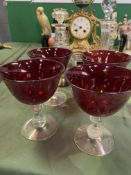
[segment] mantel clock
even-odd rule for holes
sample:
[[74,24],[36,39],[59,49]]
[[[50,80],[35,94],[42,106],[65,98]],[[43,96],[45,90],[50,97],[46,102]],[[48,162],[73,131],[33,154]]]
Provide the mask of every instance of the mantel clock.
[[[86,1],[79,3],[78,4],[78,0],[77,0],[77,4],[75,3],[79,8],[80,6],[80,11],[72,14],[70,16],[66,21],[70,22],[69,23],[69,30],[71,37],[72,35],[73,41],[70,45],[70,49],[74,52],[82,52],[88,50],[88,51],[94,49],[98,48],[100,41],[100,39],[98,35],[97,37],[96,30],[97,26],[100,26],[100,23],[98,19],[94,16],[93,11],[89,12],[86,12],[84,8],[85,7],[90,3],[86,4],[88,2]],[[91,36],[92,43],[89,43],[89,39]],[[89,0],[87,0],[91,3],[93,1]]]

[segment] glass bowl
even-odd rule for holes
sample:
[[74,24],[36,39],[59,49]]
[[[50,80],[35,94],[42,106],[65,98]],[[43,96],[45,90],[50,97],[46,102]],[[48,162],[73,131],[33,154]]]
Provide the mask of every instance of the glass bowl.
[[[51,47],[53,48],[39,48],[31,50],[27,53],[30,58],[33,59],[37,57],[44,59],[47,59],[54,60],[58,61],[64,65],[65,67],[66,68],[71,57],[72,53],[73,52],[69,49],[65,48]],[[57,106],[61,105],[65,103],[67,99],[67,97],[65,93],[59,90],[57,90],[55,94],[46,102],[46,105],[51,106]],[[64,87],[67,86],[67,82],[65,78],[64,74],[63,74],[60,79],[59,86],[62,87],[60,86]]]
[[126,67],[130,62],[131,60],[131,56],[125,53],[115,51],[105,50],[95,50],[88,52],[84,52],[82,55],[83,59],[83,63],[85,64],[94,63],[99,63],[110,64],[118,66]]
[[75,142],[79,149],[91,155],[99,156],[103,156],[111,152],[113,148],[114,142],[112,134],[105,128],[101,124],[101,119],[108,116],[111,116],[118,111],[123,107],[130,97],[131,93],[131,71],[125,68],[111,65],[103,64],[98,64],[92,63],[90,64],[83,65],[79,67],[74,67],[70,69],[66,72],[66,76],[72,88],[74,97],[80,108],[90,116],[91,121],[93,121],[93,125],[85,125],[78,128],[75,134],[74,138]]
[[47,101],[55,92],[57,88],[61,75],[64,71],[64,67],[63,64],[53,60],[39,59],[34,59],[30,60],[25,60],[14,62],[12,62],[2,66],[0,70],[2,79],[14,97],[21,102],[25,104],[31,105],[33,108],[34,114],[33,118],[32,118],[26,122],[22,129],[22,135],[31,140],[45,140],[55,134],[57,127],[57,123],[55,119],[56,118],[50,117],[48,118],[47,116],[42,114],[41,109],[42,109],[42,105],[41,104]]

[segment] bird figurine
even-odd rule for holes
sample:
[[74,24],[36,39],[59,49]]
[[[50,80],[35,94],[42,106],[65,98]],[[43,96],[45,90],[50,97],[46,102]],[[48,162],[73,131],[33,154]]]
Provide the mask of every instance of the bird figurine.
[[41,32],[42,38],[42,47],[47,47],[48,45],[48,40],[52,32],[50,23],[48,19],[48,18],[44,12],[44,8],[42,7],[37,7],[36,11],[37,19],[42,29],[42,34]]

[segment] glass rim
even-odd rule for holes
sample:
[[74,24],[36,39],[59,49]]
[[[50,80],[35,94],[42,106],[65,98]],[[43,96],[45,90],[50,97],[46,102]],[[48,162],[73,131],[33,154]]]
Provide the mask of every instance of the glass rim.
[[[71,69],[79,68],[78,67],[80,68],[84,66],[84,65],[80,66],[75,66],[66,71],[65,73],[67,80],[71,86],[86,92],[89,92],[103,95],[104,94],[109,94],[113,95],[116,94],[131,93],[131,89],[129,90],[118,92],[117,90],[116,92],[106,91],[102,92],[88,89],[85,89],[74,84],[69,80],[67,76],[69,74],[67,73],[71,71]],[[131,73],[131,70],[128,69],[120,66],[112,65],[101,63],[93,63],[89,64],[84,64],[87,65],[94,65],[92,64],[97,65],[105,65],[106,66],[119,68],[127,71]]]
[[[38,80],[15,80],[7,78],[4,77],[2,73],[2,69],[3,67],[8,65],[12,63],[15,63],[23,61],[29,61],[30,59],[26,60],[23,60],[11,62],[1,66],[0,69],[1,69],[0,72],[1,79],[4,81],[5,80],[13,82],[23,83],[26,82],[26,83],[29,82],[27,83],[34,82],[38,82],[45,81],[51,79],[53,79],[59,75],[63,74],[65,70],[65,66],[61,63],[60,62],[55,60],[46,59],[43,60],[45,61],[53,62],[58,64],[61,65],[61,69],[62,68],[60,72],[55,75],[51,76],[52,77],[45,78]],[[35,58],[37,59],[32,59],[34,62],[34,60],[38,60],[42,59],[42,60],[44,59],[40,58]],[[3,73],[5,73],[4,70]]]

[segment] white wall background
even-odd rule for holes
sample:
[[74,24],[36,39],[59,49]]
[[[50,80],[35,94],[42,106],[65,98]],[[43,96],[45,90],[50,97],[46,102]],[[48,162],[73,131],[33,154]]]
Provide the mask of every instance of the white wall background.
[[[58,3],[70,3],[73,1],[71,0],[31,0],[34,2],[42,2],[51,3],[49,2]],[[131,4],[131,0],[117,0],[117,3],[124,3],[127,4],[125,3]],[[7,1],[32,1],[30,0],[4,0]],[[94,0],[95,3],[99,3],[102,1],[100,0]]]

